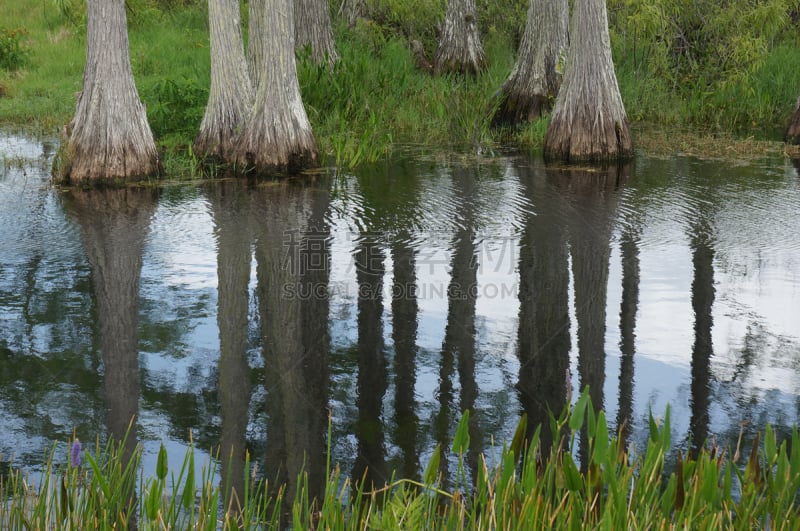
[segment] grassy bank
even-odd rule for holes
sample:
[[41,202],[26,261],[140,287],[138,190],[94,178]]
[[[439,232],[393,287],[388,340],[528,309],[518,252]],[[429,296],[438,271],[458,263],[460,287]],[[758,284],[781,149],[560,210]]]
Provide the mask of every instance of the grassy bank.
[[[708,447],[693,456],[679,454],[675,463],[666,463],[670,450],[669,409],[660,425],[652,417],[646,448],[633,450],[617,437],[610,437],[603,411],[593,412],[587,392],[550,424],[550,433],[562,434],[556,445],[543,446],[540,428],[528,431],[524,416],[511,443],[497,456],[481,456],[473,482],[467,483],[463,454],[469,446],[468,413],[462,418],[451,446],[460,463],[446,490],[438,474],[440,450],[435,450],[420,481],[398,479],[370,493],[340,475],[338,467],[328,465],[327,480],[321,499],[309,499],[308,477],[301,476],[293,500],[283,500],[284,491],[245,473],[242,491],[235,497],[214,482],[215,465],[205,465],[199,478],[194,475],[194,455],[190,448],[178,472],[170,472],[163,447],[155,471],[140,471],[140,448],[125,456],[124,443],[93,451],[73,449],[65,463],[56,467],[52,453],[38,487],[15,468],[0,477],[0,489],[5,503],[0,504],[0,525],[4,528],[126,528],[134,518],[141,529],[258,529],[290,526],[295,529],[537,529],[544,528],[663,529],[683,528],[796,529],[800,522],[797,502],[800,486],[800,435],[795,428],[790,441],[778,441],[769,426],[748,452],[740,446],[741,436],[735,448]],[[579,453],[584,456],[582,465],[575,458]]]
[[[483,153],[502,142],[533,151],[540,147],[547,124],[546,118],[517,130],[493,131],[488,126],[495,95],[513,66],[515,43],[520,34],[527,2],[515,1],[511,9],[500,9],[492,2],[478,2],[489,70],[477,79],[455,76],[431,77],[415,68],[408,46],[409,38],[420,38],[430,54],[436,42],[432,25],[443,16],[443,3],[432,0],[399,1],[370,0],[371,17],[349,26],[336,18],[336,42],[342,59],[333,70],[317,67],[300,54],[298,69],[304,102],[326,163],[350,166],[386,155],[396,143],[418,143],[445,149],[482,148]],[[790,38],[779,40],[737,77],[709,83],[687,75],[684,84],[657,53],[643,54],[641,44],[624,37],[631,15],[624,19],[614,9],[622,0],[610,2],[614,51],[621,91],[640,146],[666,153],[681,152],[687,141],[673,142],[675,135],[650,136],[652,131],[679,130],[700,138],[692,154],[724,153],[730,143],[745,139],[776,140],[789,119],[800,81],[800,47]],[[157,141],[165,153],[169,172],[182,172],[191,167],[193,156],[188,148],[199,127],[208,93],[210,70],[205,2],[170,0],[130,0],[128,4],[131,55],[135,79]],[[0,123],[25,126],[36,132],[57,132],[71,118],[81,84],[85,50],[85,9],[79,0],[56,0],[31,3],[25,0],[6,0],[0,30],[0,55],[13,56],[8,65],[0,66]],[[761,154],[777,150],[775,142],[765,146]]]

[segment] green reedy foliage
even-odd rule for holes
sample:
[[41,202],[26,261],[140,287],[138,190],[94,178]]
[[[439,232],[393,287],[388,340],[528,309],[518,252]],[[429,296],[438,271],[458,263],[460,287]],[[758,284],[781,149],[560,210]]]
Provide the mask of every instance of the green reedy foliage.
[[666,78],[674,84],[732,82],[747,74],[764,60],[777,38],[790,29],[790,14],[798,8],[798,0],[764,0],[756,2],[745,2],[734,0],[611,0],[609,4],[610,24],[613,29],[616,47],[637,54],[639,62],[648,63],[652,73]]
[[151,88],[146,101],[150,102],[148,106],[148,118],[154,135],[162,140],[175,134],[179,139],[191,138],[199,129],[208,99],[208,85],[202,85],[194,78],[183,77],[175,79],[165,78],[159,81]]
[[394,37],[387,39],[370,24],[360,24],[353,30],[339,28],[338,49],[341,59],[331,70],[303,58],[297,64],[303,100],[322,152],[329,155],[338,166],[351,166],[380,159],[390,150],[393,142],[464,147],[494,142],[493,133],[489,129],[492,97],[511,68],[511,53],[507,41],[490,37],[485,46],[490,59],[490,69],[480,78],[453,76],[433,77],[415,67],[406,41]]
[[[796,96],[797,84],[795,79],[778,79],[767,87],[762,81],[765,76],[789,77],[790,67],[775,63],[773,54],[789,45],[796,50],[798,0],[763,0],[756,2],[705,0],[609,0],[608,5],[613,51],[623,99],[632,117],[658,123],[674,124],[679,121],[709,127],[714,131],[751,130],[767,121],[777,128],[787,119]],[[784,102],[780,99],[790,86],[792,93]]]
[[[84,452],[88,465],[54,465],[55,448],[51,453],[39,485],[35,487],[15,468],[0,478],[0,492],[6,501],[0,505],[0,528],[122,528],[135,517],[142,529],[259,529],[276,527],[298,529],[513,529],[557,529],[778,528],[795,529],[800,523],[800,434],[795,427],[789,440],[778,441],[770,425],[744,454],[713,445],[690,457],[678,452],[675,464],[667,463],[671,450],[670,409],[661,421],[649,418],[649,434],[644,448],[632,448],[610,433],[604,411],[594,411],[587,390],[549,424],[555,443],[546,449],[540,443],[541,425],[530,431],[524,415],[512,440],[497,456],[481,455],[476,476],[468,484],[464,453],[469,446],[468,411],[461,419],[451,448],[458,461],[451,489],[444,490],[438,468],[443,450],[435,449],[420,481],[394,477],[385,487],[370,492],[341,475],[340,467],[327,464],[327,484],[320,500],[309,499],[308,477],[300,473],[295,498],[284,505],[281,487],[276,490],[247,472],[241,497],[227,496],[215,482],[216,464],[206,464],[195,478],[194,450],[189,447],[177,476],[169,471],[165,448],[161,446],[154,477],[141,477],[137,494],[133,490],[140,464],[139,448],[126,459],[123,444],[109,444],[92,454]],[[576,456],[582,439],[585,462],[578,463]]]
[[8,29],[0,28],[0,69],[11,71],[18,70],[27,64],[30,52],[23,40],[28,32],[24,29],[20,28],[16,29]]

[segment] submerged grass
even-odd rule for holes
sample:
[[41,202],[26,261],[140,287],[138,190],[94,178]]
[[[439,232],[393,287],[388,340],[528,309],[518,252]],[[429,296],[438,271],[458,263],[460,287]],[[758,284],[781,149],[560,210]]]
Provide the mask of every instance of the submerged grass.
[[[250,529],[276,528],[311,529],[424,529],[599,528],[608,529],[739,528],[796,529],[800,523],[797,498],[800,493],[800,435],[795,427],[790,440],[779,442],[769,425],[747,453],[741,446],[741,437],[735,450],[711,446],[689,456],[678,453],[675,465],[666,466],[671,445],[669,408],[661,424],[651,417],[646,448],[634,451],[621,437],[610,436],[604,412],[594,412],[587,391],[573,404],[547,426],[529,430],[523,417],[512,440],[497,457],[481,456],[473,480],[468,482],[464,456],[469,446],[468,411],[460,421],[451,450],[458,458],[458,468],[445,489],[439,473],[440,448],[435,449],[420,481],[399,478],[371,492],[341,476],[340,469],[328,462],[325,488],[320,499],[309,499],[308,475],[302,474],[293,500],[283,500],[284,488],[276,488],[245,473],[243,492],[234,497],[215,484],[215,464],[206,464],[196,479],[193,449],[188,450],[177,476],[169,473],[163,446],[159,454],[155,477],[140,474],[140,449],[111,443],[94,452],[75,452],[65,465],[54,466],[55,450],[50,453],[38,486],[15,469],[0,477],[0,528],[127,528],[135,521],[142,529]],[[542,429],[556,435],[554,444],[545,447]]]

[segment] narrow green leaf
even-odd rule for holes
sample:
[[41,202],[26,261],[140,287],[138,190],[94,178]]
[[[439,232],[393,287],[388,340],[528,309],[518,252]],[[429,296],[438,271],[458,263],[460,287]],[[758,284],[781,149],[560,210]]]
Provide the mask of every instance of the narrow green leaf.
[[786,449],[786,441],[783,441],[778,452],[777,463],[776,461],[775,477],[776,487],[779,492],[784,490],[787,486],[789,466],[789,462]]
[[469,446],[470,440],[469,429],[469,420],[470,412],[469,410],[465,410],[458,425],[454,438],[452,449],[454,453],[461,455]]
[[510,452],[506,452],[503,457],[503,461],[500,480],[498,484],[498,494],[506,492],[508,488],[513,488],[513,479],[517,461],[515,455]]
[[523,449],[525,442],[525,438],[527,430],[527,414],[523,413],[517,426],[509,451],[513,453],[518,459],[522,454]]
[[607,464],[609,441],[609,434],[605,414],[601,409],[597,417],[594,439],[594,449],[592,458],[595,463],[599,465],[603,465]]
[[648,421],[649,425],[649,432],[650,440],[658,444],[661,440],[659,436],[659,428],[656,422],[651,410],[649,413]]
[[188,466],[187,471],[186,479],[182,496],[182,503],[184,508],[188,509],[193,506],[194,501],[195,483],[195,471],[193,449],[191,446],[187,453]]
[[588,392],[584,391],[576,403],[572,411],[569,422],[570,429],[574,432],[578,431],[583,425],[585,416],[585,412],[590,399]]
[[583,483],[581,475],[570,453],[563,453],[563,466],[565,478],[565,483],[569,491],[575,492],[581,489]]
[[587,434],[590,439],[593,439],[595,436],[597,428],[597,419],[592,402],[589,400],[587,407],[587,412],[586,416],[587,424]]
[[168,470],[167,456],[167,452],[165,447],[162,442],[158,453],[157,462],[156,472],[158,479],[162,481],[166,478]]
[[661,427],[660,432],[661,447],[665,453],[669,448],[671,444],[671,422],[670,407],[671,406],[667,405],[665,412],[664,420]]
[[676,501],[678,480],[675,474],[671,474],[663,495],[661,498],[661,504],[662,514],[666,517],[672,514],[673,509],[675,509]]
[[718,482],[718,472],[714,462],[710,462],[704,455],[703,459],[705,467],[703,473],[701,491],[701,498],[712,507],[714,507],[719,491]]
[[86,454],[87,459],[93,472],[93,480],[97,481],[106,499],[110,499],[110,489],[108,483],[105,478],[99,466],[96,461],[88,451]]
[[424,482],[429,485],[433,485],[437,483],[438,479],[439,469],[441,454],[441,448],[437,445],[425,470],[424,475]]
[[731,499],[732,487],[732,469],[734,465],[729,462],[726,466],[724,471],[722,491],[723,499],[727,500]]
[[792,432],[792,438],[790,458],[790,473],[791,477],[800,477],[800,433],[797,426],[794,426]]
[[155,522],[157,517],[160,499],[160,482],[155,481],[151,483],[150,488],[145,503],[146,513],[148,518],[151,522]]
[[764,444],[764,448],[766,456],[768,466],[773,466],[777,457],[777,448],[775,434],[770,424],[767,424],[765,430]]

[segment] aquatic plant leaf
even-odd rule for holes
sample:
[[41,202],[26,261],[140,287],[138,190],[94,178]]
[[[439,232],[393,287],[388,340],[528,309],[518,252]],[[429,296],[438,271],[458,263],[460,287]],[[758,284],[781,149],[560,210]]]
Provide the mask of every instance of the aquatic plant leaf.
[[167,457],[167,452],[165,446],[161,443],[157,459],[156,476],[157,474],[158,479],[162,481],[166,478],[168,470]]
[[718,473],[716,466],[705,457],[703,458],[705,467],[703,472],[701,492],[702,499],[706,501],[710,505],[714,505],[719,492]]
[[452,451],[457,454],[463,454],[470,442],[469,427],[469,420],[470,412],[469,410],[465,410],[457,427],[453,442]]
[[188,463],[186,480],[185,482],[181,500],[185,509],[192,507],[194,501],[195,483],[195,471],[193,450],[190,446],[187,456]]
[[650,410],[648,416],[649,433],[649,437],[652,442],[656,443],[660,442],[659,432],[659,428],[657,423],[652,413],[652,410]]
[[777,447],[775,434],[771,425],[767,424],[764,437],[764,448],[767,464],[768,466],[772,466],[777,458]]
[[671,442],[671,424],[670,420],[671,418],[670,409],[669,405],[666,406],[664,420],[660,432],[660,437],[661,447],[665,452],[669,449]]
[[572,411],[569,422],[570,429],[574,432],[578,431],[583,426],[586,409],[590,399],[587,391],[584,391],[576,403]]
[[725,500],[731,499],[732,487],[732,471],[733,465],[729,462],[725,469],[723,478],[722,491],[722,495]]
[[609,434],[606,420],[604,412],[601,409],[597,419],[594,438],[594,449],[592,458],[595,463],[599,465],[606,464],[609,445]]
[[158,482],[152,482],[145,501],[145,508],[148,519],[154,522],[156,521],[160,504],[160,491]]
[[570,453],[563,453],[563,468],[565,479],[565,483],[568,490],[572,492],[576,492],[580,490],[583,484],[581,475]]
[[527,430],[527,414],[523,413],[515,431],[509,451],[513,453],[517,457],[521,456],[525,441],[525,437]]
[[97,482],[103,493],[106,499],[111,498],[110,488],[103,474],[103,473],[95,459],[89,454],[87,452],[87,460],[93,472],[93,480]]
[[437,484],[439,469],[441,454],[441,447],[437,445],[425,470],[423,478],[425,483],[429,485]]

